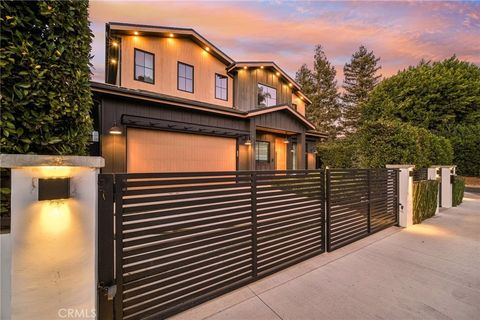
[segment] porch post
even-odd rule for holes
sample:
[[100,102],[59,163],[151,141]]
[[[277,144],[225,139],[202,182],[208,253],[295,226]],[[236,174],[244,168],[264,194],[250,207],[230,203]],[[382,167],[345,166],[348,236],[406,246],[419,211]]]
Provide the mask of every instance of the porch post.
[[298,163],[297,168],[301,170],[305,169],[306,155],[306,136],[305,132],[303,132],[298,135],[298,140],[297,144],[298,152],[297,157]]
[[398,201],[400,206],[399,211],[399,225],[402,227],[408,227],[413,225],[413,177],[409,175],[415,166],[413,165],[387,165],[386,168],[400,169],[399,176],[399,180]]
[[250,152],[250,156],[249,167],[250,170],[256,170],[256,159],[255,155],[256,141],[256,128],[255,121],[252,117],[252,119],[250,119],[250,136],[251,144],[249,148]]

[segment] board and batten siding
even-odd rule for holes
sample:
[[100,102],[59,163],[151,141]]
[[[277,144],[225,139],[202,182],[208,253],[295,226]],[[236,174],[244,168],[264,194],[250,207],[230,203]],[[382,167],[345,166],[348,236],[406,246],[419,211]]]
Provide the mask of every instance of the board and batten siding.
[[225,116],[179,108],[175,106],[170,106],[158,103],[138,101],[131,99],[105,95],[101,97],[102,102],[101,113],[101,142],[102,155],[105,159],[105,166],[102,172],[126,172],[126,149],[125,126],[122,135],[110,135],[108,131],[115,121],[117,125],[121,125],[121,119],[122,115],[130,115],[156,119],[167,120],[231,129],[249,132],[249,124],[246,120]]
[[[226,66],[211,54],[189,39],[140,36],[124,36],[121,36],[121,86],[129,88],[149,91],[209,103],[226,107],[233,107],[233,79],[227,75]],[[134,80],[134,48],[155,54],[154,69],[154,85],[140,81]],[[177,62],[185,63],[194,66],[194,93],[182,91],[177,89]],[[215,99],[215,74],[217,73],[228,77],[228,100]]]
[[252,110],[257,108],[257,87],[258,83],[272,87],[277,90],[277,105],[285,104],[291,106],[292,100],[292,91],[288,84],[277,77],[274,72],[266,68],[265,69],[255,68],[250,68],[246,69],[240,69],[236,71],[234,85],[234,94],[235,108],[244,111]]

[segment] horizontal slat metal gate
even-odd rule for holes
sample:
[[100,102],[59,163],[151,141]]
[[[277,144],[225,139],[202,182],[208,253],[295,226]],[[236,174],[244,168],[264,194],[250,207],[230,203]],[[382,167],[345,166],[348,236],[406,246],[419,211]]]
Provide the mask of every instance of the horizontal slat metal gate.
[[327,229],[327,250],[332,251],[390,226],[398,224],[398,169],[327,169],[326,173]]
[[[115,174],[114,195],[108,193],[112,188],[102,186],[99,190],[99,208],[108,213],[115,203],[115,280],[117,291],[114,302],[115,308],[113,318],[120,319],[164,318],[265,276],[324,251],[324,173],[318,170],[302,171],[289,171],[253,172],[247,171],[140,174]],[[112,180],[110,175],[100,175],[99,181],[105,184]],[[112,219],[101,218],[104,224],[99,228],[107,228]],[[99,304],[105,307],[109,306],[102,295]],[[100,310],[100,314],[109,317],[109,313]],[[107,230],[105,238],[113,232]]]

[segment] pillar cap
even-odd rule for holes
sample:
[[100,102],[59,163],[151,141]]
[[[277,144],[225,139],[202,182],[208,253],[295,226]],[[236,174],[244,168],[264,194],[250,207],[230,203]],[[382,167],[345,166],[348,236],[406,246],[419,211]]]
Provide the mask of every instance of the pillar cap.
[[415,168],[415,165],[411,164],[390,164],[386,165],[386,168],[393,169],[411,169]]
[[80,156],[40,155],[24,154],[0,154],[0,168],[15,168],[39,166],[71,166],[78,167],[101,168],[105,166],[105,161],[103,157]]

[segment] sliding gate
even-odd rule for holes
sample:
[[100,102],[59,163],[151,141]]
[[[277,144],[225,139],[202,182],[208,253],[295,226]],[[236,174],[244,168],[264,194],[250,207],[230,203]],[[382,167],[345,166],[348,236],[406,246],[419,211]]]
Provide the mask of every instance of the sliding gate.
[[383,229],[398,224],[399,205],[398,200],[398,169],[330,169],[326,171],[327,231],[327,250],[332,251]]
[[299,171],[256,171],[133,174],[100,174],[99,182],[99,319],[129,319],[164,318],[318,254],[325,251],[324,196],[324,172],[319,170]]

